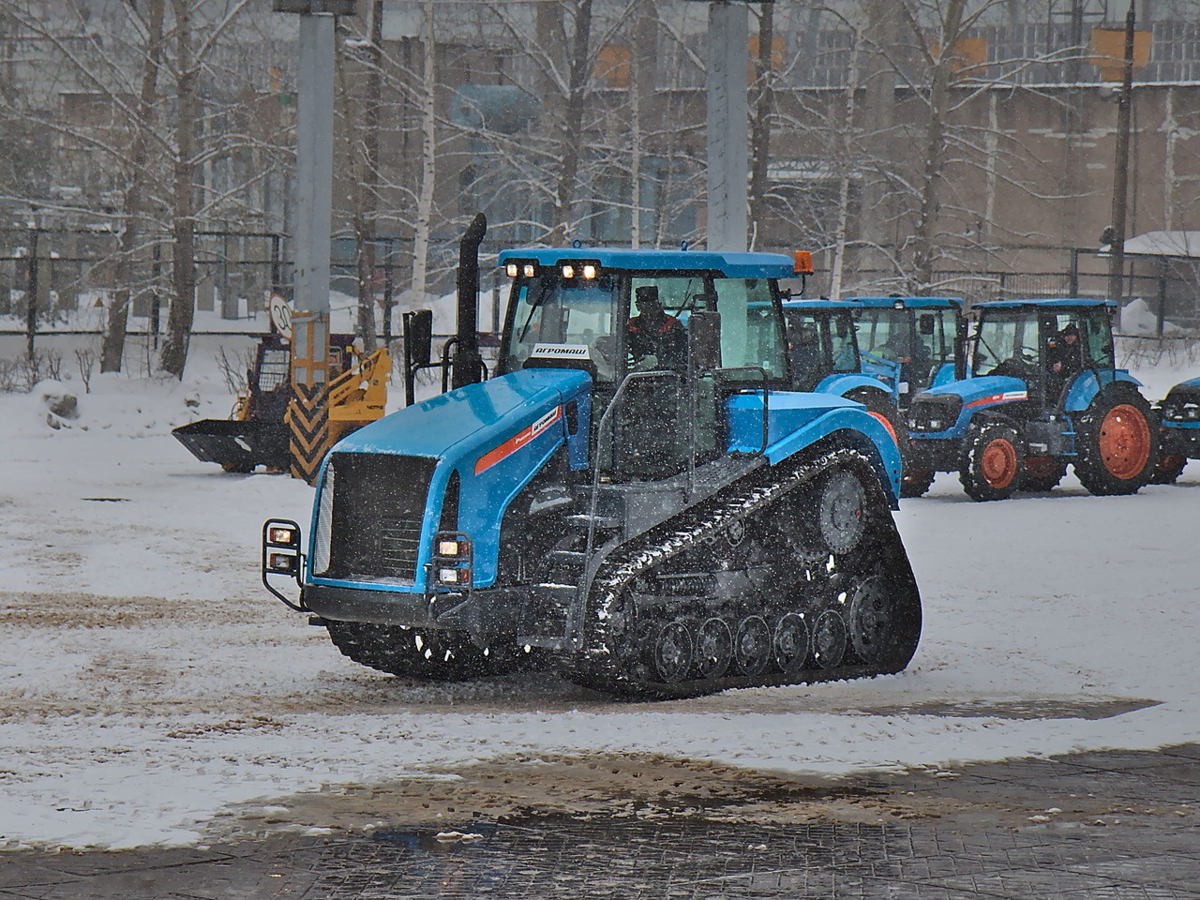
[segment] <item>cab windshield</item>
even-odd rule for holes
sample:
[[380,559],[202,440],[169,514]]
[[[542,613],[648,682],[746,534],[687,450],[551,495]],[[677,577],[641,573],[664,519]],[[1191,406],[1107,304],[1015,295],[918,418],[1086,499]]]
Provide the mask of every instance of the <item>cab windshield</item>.
[[591,280],[578,279],[562,280],[556,277],[539,276],[517,284],[514,288],[512,329],[502,353],[500,371],[510,372],[521,369],[540,344],[546,352],[578,353],[579,357],[588,358],[595,364],[599,381],[611,381],[615,377],[617,346],[614,326],[619,298],[619,280],[608,275]]
[[[587,360],[594,365],[598,382],[613,382],[637,368],[686,370],[688,324],[694,313],[720,313],[722,369],[763,370],[771,381],[786,377],[786,348],[771,280],[763,278],[724,278],[702,273],[646,273],[633,276],[609,274],[593,279],[563,279],[547,272],[514,282],[509,323],[497,370],[505,374],[523,368],[531,358]],[[658,307],[647,314],[640,301],[647,298]],[[747,370],[740,377],[756,381],[763,377]]]
[[954,363],[957,338],[957,323],[954,308],[866,308],[858,316],[858,342],[863,354],[904,365],[904,380],[910,384],[913,391],[927,388],[941,367],[949,363]]

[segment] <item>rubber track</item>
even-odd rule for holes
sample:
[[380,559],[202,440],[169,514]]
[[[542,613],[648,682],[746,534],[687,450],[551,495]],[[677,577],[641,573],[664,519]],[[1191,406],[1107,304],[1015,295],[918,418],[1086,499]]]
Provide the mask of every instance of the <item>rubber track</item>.
[[[758,469],[721,492],[616,549],[600,567],[592,583],[585,611],[584,648],[563,661],[564,675],[580,684],[610,693],[645,699],[661,699],[694,696],[739,687],[810,683],[868,677],[902,670],[915,650],[920,628],[919,596],[904,548],[891,516],[889,506],[869,461],[855,449],[836,449],[807,461],[787,462]],[[874,557],[886,557],[891,564],[890,576],[911,588],[917,611],[911,650],[901,666],[889,668],[850,664],[831,669],[804,669],[792,676],[770,672],[755,676],[728,675],[712,681],[695,679],[672,684],[631,680],[612,648],[615,637],[607,628],[608,612],[637,577],[707,540],[717,537],[726,527],[767,510],[789,494],[839,467],[855,471],[866,489],[868,513],[873,521],[867,532],[877,531],[885,544]],[[795,560],[786,561],[795,572]]]

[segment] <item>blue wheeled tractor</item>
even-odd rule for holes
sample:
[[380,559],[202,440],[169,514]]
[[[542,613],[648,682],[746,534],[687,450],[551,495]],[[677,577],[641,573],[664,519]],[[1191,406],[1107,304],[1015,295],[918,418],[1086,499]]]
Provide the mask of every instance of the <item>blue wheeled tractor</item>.
[[[922,625],[919,592],[893,520],[900,461],[888,429],[860,405],[838,397],[790,391],[779,282],[793,276],[793,259],[775,254],[566,248],[505,251],[499,259],[512,283],[499,355],[486,381],[482,365],[456,366],[453,389],[371,424],[337,444],[322,465],[306,544],[296,523],[272,519],[264,525],[263,578],[279,598],[310,614],[345,655],[368,666],[413,678],[458,678],[510,671],[536,658],[584,685],[630,697],[676,697],[747,686],[857,677],[900,671],[914,654]],[[475,326],[473,257],[484,226],[477,219],[461,254],[458,353],[471,353]],[[298,602],[271,586],[277,574],[299,582]]]
[[914,465],[942,471],[958,471],[966,494],[977,500],[1005,499],[1018,490],[1049,491],[1059,483],[1070,463],[1083,486],[1093,494],[1132,494],[1149,482],[1157,454],[1156,416],[1137,388],[1141,385],[1126,370],[1115,368],[1111,322],[1114,303],[1087,299],[994,301],[975,305],[979,320],[973,341],[972,378],[928,388],[909,407],[909,438]]
[[859,402],[884,423],[896,440],[906,465],[907,438],[904,417],[899,406],[899,391],[902,362],[861,354],[856,335],[856,316],[863,311],[856,303],[821,299],[790,299],[783,302],[783,309],[793,390],[829,394]]
[[1155,408],[1160,420],[1160,447],[1156,465],[1153,472],[1152,481],[1159,484],[1172,484],[1177,481],[1190,459],[1200,458],[1200,377],[1181,382],[1172,387],[1165,398]]
[[[962,299],[953,297],[851,297],[856,309],[857,339],[862,361],[862,371],[891,386],[894,401],[903,422],[913,399],[926,389],[966,378],[965,342],[966,330]],[[909,446],[906,434],[900,441],[905,458],[901,497],[919,497],[931,486],[936,470],[915,463],[908,452]]]

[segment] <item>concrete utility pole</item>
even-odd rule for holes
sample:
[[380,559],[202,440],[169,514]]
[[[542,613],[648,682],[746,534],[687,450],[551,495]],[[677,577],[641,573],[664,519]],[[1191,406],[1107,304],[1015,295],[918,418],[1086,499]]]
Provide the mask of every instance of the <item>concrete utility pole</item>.
[[1124,293],[1124,245],[1126,234],[1128,179],[1132,105],[1132,82],[1134,62],[1135,6],[1131,0],[1126,18],[1123,77],[1118,109],[1112,215],[1113,240],[1110,246],[1108,299],[1122,302]]
[[747,250],[749,161],[748,154],[748,6],[738,0],[719,0],[710,4],[708,32],[707,102],[708,160],[707,249],[721,251],[743,251]]
[[332,442],[327,401],[329,378],[330,269],[332,204],[333,85],[334,81],[334,16],[354,14],[354,0],[274,0],[274,11],[300,14],[298,72],[297,151],[297,190],[294,255],[295,267],[292,326],[292,376],[293,398],[290,404],[292,475],[313,482],[320,463]]

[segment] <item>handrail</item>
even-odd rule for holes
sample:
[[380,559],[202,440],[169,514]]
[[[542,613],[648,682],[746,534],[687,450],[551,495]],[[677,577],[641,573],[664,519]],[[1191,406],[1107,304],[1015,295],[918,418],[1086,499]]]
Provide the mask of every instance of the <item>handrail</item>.
[[[628,386],[634,381],[666,376],[675,382],[677,391],[680,373],[669,370],[650,370],[642,372],[629,372],[622,380],[601,417],[597,427],[596,459],[593,468],[593,477],[589,502],[589,516],[587,540],[585,550],[585,560],[590,558],[594,547],[596,515],[598,508],[598,495],[600,476],[600,461],[603,457],[603,443],[607,433],[606,429]],[[694,421],[690,426],[695,428]]]
[[734,367],[716,370],[717,373],[732,372],[747,372],[754,373],[760,376],[762,381],[763,407],[762,428],[760,448],[753,455],[763,455],[769,443],[769,384],[770,376],[765,368],[758,366],[746,366],[744,367]]

